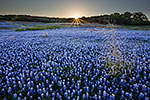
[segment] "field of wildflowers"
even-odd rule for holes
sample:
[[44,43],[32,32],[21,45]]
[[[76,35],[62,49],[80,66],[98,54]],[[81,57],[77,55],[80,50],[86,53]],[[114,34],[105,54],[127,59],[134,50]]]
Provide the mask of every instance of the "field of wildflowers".
[[0,99],[8,100],[12,99],[17,100],[30,100],[28,99],[40,100],[84,100],[131,100],[135,99],[140,100],[149,100],[150,96],[150,31],[129,30],[125,29],[115,29],[92,28],[77,27],[73,28],[63,28],[50,30],[28,31],[15,32],[14,30],[6,30],[4,31],[0,30],[0,95]]

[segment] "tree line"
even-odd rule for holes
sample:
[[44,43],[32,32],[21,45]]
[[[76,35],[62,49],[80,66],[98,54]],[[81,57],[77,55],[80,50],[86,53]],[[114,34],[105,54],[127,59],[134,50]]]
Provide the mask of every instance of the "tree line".
[[88,22],[95,22],[103,24],[110,24],[125,25],[150,25],[150,21],[149,21],[147,16],[141,12],[132,13],[130,12],[126,12],[121,14],[119,13],[114,13],[110,15],[93,16],[91,17],[85,18],[87,17],[82,17],[82,19],[87,21]]
[[[115,13],[108,15],[93,16],[89,17],[82,17],[81,19],[86,21],[87,22],[94,23],[105,24],[109,24],[126,25],[150,25],[150,21],[149,21],[147,16],[141,12],[132,13],[130,12],[127,12],[123,13]],[[0,20],[3,21],[21,21],[38,22],[51,23],[55,23],[72,22],[73,20],[73,18],[64,18],[44,17],[35,16],[25,15],[0,15]]]
[[37,22],[50,23],[65,22],[69,22],[70,20],[70,18],[58,18],[50,17],[52,18],[48,17],[43,17],[37,16],[23,15],[0,15],[0,20],[3,21],[22,21],[33,22]]

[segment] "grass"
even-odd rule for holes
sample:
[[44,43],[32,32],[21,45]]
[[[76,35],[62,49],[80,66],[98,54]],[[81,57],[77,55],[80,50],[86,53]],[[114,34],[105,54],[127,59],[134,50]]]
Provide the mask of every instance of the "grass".
[[[105,39],[103,41],[104,45],[105,43],[103,50],[104,48],[104,52],[107,52],[106,58],[105,58],[107,62],[105,63],[105,67],[108,68],[109,66],[110,70],[109,75],[110,73],[110,75],[119,77],[123,74],[122,71],[122,69],[125,73],[128,67],[130,70],[131,71],[132,66],[127,63],[127,61],[128,61],[126,57],[128,55],[126,55],[124,50],[123,53],[120,49],[122,42],[121,44],[117,38],[118,34],[117,36],[117,31],[115,30],[109,30],[112,33],[111,36],[109,36],[108,38],[107,33],[104,32],[109,31],[105,29],[103,29],[102,32],[105,37]],[[134,55],[135,57],[137,56],[135,55]],[[126,40],[121,40],[124,41]]]
[[47,37],[49,36],[48,33],[45,33],[44,36]]
[[0,20],[0,22],[6,22],[4,20]]
[[150,30],[150,25],[137,26],[128,26],[124,25],[120,27],[123,28],[133,30]]
[[29,31],[42,30],[48,29],[52,30],[53,29],[57,29],[61,27],[57,26],[41,26],[39,25],[35,27],[31,27],[23,28],[15,29],[15,31]]

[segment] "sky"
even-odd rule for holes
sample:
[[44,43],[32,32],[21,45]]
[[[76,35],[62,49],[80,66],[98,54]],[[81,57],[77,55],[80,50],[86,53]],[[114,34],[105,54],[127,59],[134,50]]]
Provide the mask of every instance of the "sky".
[[116,12],[123,13],[127,11],[134,12],[142,12],[147,15],[150,20],[150,8],[149,3],[150,5],[150,0],[0,0],[0,13],[1,15],[10,14],[22,14],[39,16],[56,17],[72,17],[76,15],[81,16],[93,16],[106,14],[110,14]]

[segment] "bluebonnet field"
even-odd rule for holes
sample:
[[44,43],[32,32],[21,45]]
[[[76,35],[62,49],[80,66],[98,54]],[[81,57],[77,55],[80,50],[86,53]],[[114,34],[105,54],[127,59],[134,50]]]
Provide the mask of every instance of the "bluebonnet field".
[[150,31],[140,31],[120,29],[115,30],[98,28],[97,29],[91,28],[84,28],[78,27],[76,28],[64,28],[53,30],[32,31],[28,31],[16,32],[13,30],[0,30],[0,98],[6,100],[13,99],[22,100],[33,99],[40,100],[44,99],[57,100],[86,100],[84,99],[92,100],[103,100],[128,99],[149,100],[150,96]]

